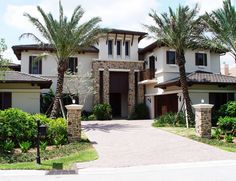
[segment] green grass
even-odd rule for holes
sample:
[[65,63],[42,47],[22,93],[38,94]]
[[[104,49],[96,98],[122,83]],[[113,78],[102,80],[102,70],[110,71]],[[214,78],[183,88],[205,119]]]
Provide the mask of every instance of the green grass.
[[[67,169],[71,168],[72,165],[77,162],[84,162],[94,160],[98,158],[98,155],[96,151],[89,141],[90,140],[84,139],[83,138],[82,142],[67,144],[69,145],[64,145],[52,150],[44,151],[41,154],[41,165],[36,164],[35,157],[36,157],[36,153],[23,153],[19,155],[10,155],[6,156],[6,154],[0,154],[0,165],[0,169],[31,169],[48,170],[52,169],[53,162],[54,163],[63,163],[63,169]],[[3,163],[7,161],[15,162],[13,163]],[[31,160],[29,161],[23,161],[25,160]]]
[[200,138],[195,135],[195,131],[194,128],[175,127],[160,127],[160,129],[173,133],[178,135],[192,139],[196,141],[204,143],[209,145],[214,146],[223,150],[225,150],[231,152],[236,152],[236,144],[234,143],[227,143],[222,140],[218,140],[214,138],[209,139],[205,138]]

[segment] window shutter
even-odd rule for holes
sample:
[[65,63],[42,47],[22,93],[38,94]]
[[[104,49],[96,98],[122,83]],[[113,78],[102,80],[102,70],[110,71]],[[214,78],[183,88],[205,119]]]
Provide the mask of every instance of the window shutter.
[[29,74],[32,74],[32,56],[29,56]]
[[195,65],[199,65],[198,58],[198,54],[196,52],[195,54]]
[[75,66],[74,64],[75,68],[74,67],[75,71],[73,72],[77,73],[78,71],[78,58],[76,56],[75,61]]
[[204,54],[204,61],[205,61],[204,65],[207,66],[207,54]]
[[42,59],[40,59],[38,60],[39,64],[39,74],[42,74]]
[[169,51],[166,51],[166,64],[169,64]]

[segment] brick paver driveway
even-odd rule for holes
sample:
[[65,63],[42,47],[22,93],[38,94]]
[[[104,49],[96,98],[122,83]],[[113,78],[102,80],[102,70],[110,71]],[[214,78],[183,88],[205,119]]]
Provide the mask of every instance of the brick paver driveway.
[[84,131],[98,152],[99,156],[99,159],[91,162],[77,164],[78,168],[88,168],[123,167],[132,166],[147,165],[172,163],[195,162],[217,160],[236,160],[236,153],[232,153],[224,151],[208,145],[204,144],[179,136],[169,133],[151,126],[152,121],[150,120],[131,121],[123,120],[115,120],[111,121],[82,122],[82,126]]

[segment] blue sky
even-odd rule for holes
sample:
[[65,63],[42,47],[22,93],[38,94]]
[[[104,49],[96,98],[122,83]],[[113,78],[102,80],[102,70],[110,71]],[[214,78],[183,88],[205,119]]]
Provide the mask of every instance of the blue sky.
[[[68,17],[71,13],[77,4],[81,4],[85,12],[83,20],[87,20],[92,17],[97,16],[101,17],[103,21],[101,25],[104,27],[124,29],[142,31],[146,31],[142,24],[148,24],[152,23],[151,19],[147,16],[151,9],[155,9],[159,13],[165,12],[169,7],[175,8],[179,3],[193,6],[197,2],[200,6],[200,13],[202,13],[216,9],[222,6],[222,0],[61,0],[64,7],[65,13]],[[25,39],[19,40],[20,35],[25,32],[31,32],[37,34],[37,31],[31,25],[23,15],[24,11],[38,17],[36,6],[39,5],[47,12],[51,11],[54,16],[57,16],[58,8],[58,0],[0,0],[0,37],[5,39],[8,49],[5,53],[4,56],[11,59],[14,63],[18,61],[10,48],[14,45],[31,43],[35,43],[33,41]],[[232,59],[229,55],[221,57],[221,62],[225,62],[233,66],[235,65]],[[140,45],[142,47],[150,43],[152,40],[143,40]],[[234,5],[236,0],[233,0]]]

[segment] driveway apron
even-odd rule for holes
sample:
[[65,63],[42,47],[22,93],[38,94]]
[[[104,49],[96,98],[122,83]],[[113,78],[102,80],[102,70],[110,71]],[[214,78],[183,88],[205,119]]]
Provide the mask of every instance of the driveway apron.
[[176,163],[223,160],[236,160],[236,153],[230,153],[208,145],[201,143],[152,127],[151,125],[153,121],[149,120],[130,121],[124,120],[114,120],[110,121],[98,121],[82,122],[83,129],[90,140],[93,144],[99,155],[99,159],[94,161],[83,163],[78,163],[77,168],[106,168],[125,167],[145,165]]

